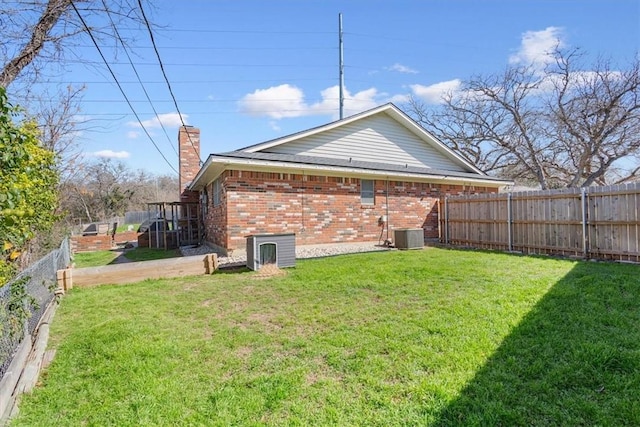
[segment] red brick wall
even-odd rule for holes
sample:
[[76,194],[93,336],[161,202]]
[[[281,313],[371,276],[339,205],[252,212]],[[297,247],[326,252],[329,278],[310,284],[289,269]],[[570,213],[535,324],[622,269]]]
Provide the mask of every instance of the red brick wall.
[[[200,129],[189,126],[184,126],[179,129],[178,139],[179,153],[179,186],[181,201],[192,201],[190,192],[183,192],[187,185],[193,181],[200,168]],[[197,192],[194,199],[197,203]]]
[[137,241],[138,233],[135,231],[127,231],[129,232],[117,233],[116,232],[114,242],[113,242],[110,235],[84,236],[71,236],[71,249],[73,253],[80,252],[87,252],[101,250],[109,250],[113,248],[113,243],[119,243],[133,242]]
[[[382,215],[388,215],[389,238],[393,239],[393,230],[401,228],[424,228],[426,238],[438,238],[438,215],[437,204],[440,196],[446,194],[494,192],[498,189],[482,187],[467,187],[436,184],[389,181],[388,211],[386,192],[387,181],[375,180],[375,201],[373,205],[362,205],[360,198],[360,178],[350,178],[239,171],[227,171],[222,175],[223,189],[220,206],[213,207],[211,196],[206,222],[207,241],[230,249],[245,248],[245,237],[250,234],[295,232],[297,244],[309,244],[356,241],[375,241],[379,239],[382,231],[382,240],[386,239],[386,230],[379,225],[378,220]],[[212,189],[208,186],[209,195]]]
[[[204,221],[205,227],[205,234],[207,241],[219,246],[226,248],[228,240],[227,213],[227,191],[223,190],[220,194],[220,200],[219,204],[214,206],[213,187],[213,183],[210,183],[206,188],[209,195],[209,203]],[[227,177],[232,173],[226,170],[219,178],[224,189]]]

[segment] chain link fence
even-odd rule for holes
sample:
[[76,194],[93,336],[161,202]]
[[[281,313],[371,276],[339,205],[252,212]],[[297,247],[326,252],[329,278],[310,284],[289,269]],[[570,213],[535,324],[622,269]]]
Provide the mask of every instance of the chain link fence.
[[0,378],[2,378],[7,370],[19,345],[28,334],[33,334],[47,308],[55,297],[55,290],[57,286],[57,271],[66,268],[70,265],[71,254],[70,250],[69,239],[65,238],[58,249],[54,250],[22,272],[13,280],[0,288]]

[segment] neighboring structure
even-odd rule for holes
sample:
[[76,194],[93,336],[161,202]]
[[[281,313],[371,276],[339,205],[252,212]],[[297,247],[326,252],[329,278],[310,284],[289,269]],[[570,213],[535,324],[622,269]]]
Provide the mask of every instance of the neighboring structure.
[[181,177],[184,191],[182,200],[200,199],[205,225],[205,240],[228,249],[244,248],[247,235],[271,233],[295,233],[297,244],[309,244],[358,241],[384,241],[392,238],[394,229],[423,228],[425,238],[438,238],[438,201],[441,195],[497,192],[499,187],[513,183],[488,176],[427,132],[392,103],[332,123],[288,136],[226,153],[211,154],[201,168],[197,157],[189,157],[199,149],[199,130],[190,127],[182,128],[179,133]]

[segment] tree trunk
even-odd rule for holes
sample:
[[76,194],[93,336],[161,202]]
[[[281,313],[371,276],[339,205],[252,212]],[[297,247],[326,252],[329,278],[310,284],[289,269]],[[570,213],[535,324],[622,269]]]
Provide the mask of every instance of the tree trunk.
[[34,28],[30,40],[16,56],[4,66],[0,73],[0,86],[6,87],[13,82],[22,71],[26,67],[35,59],[44,46],[51,31],[59,20],[61,16],[71,5],[72,0],[49,0],[46,8]]

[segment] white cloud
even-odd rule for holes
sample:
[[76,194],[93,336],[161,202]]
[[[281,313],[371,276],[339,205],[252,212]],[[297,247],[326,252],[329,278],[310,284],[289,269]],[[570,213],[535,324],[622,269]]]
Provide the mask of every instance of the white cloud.
[[562,28],[552,26],[540,31],[528,31],[522,34],[521,46],[516,54],[510,56],[509,63],[514,64],[522,63],[525,65],[533,65],[540,68],[550,63],[553,59],[553,53],[556,48],[563,47],[564,43],[562,39]]
[[440,104],[444,95],[450,92],[454,92],[458,91],[461,85],[461,81],[457,79],[441,82],[426,86],[418,84],[410,85],[413,94],[428,103],[433,104]]
[[93,156],[101,158],[113,158],[122,159],[130,157],[130,153],[126,151],[101,150],[96,152],[92,153]]
[[274,120],[269,122],[269,127],[273,130],[277,132],[278,132],[282,129],[281,128],[278,123],[278,122]]
[[[597,85],[602,76],[601,74],[595,71],[575,71],[569,73],[567,84],[567,89],[572,91],[581,87]],[[540,93],[546,93],[551,91],[555,88],[560,87],[565,84],[562,76],[554,74],[549,74],[543,76],[538,83],[537,91]],[[623,75],[620,71],[610,71],[607,77],[613,81],[622,79]]]
[[371,88],[352,94],[345,90],[345,105],[344,103],[345,116],[354,114],[377,107],[380,103],[377,99],[379,94],[376,88]]
[[286,84],[265,89],[258,89],[253,92],[244,96],[238,103],[241,112],[254,116],[267,116],[275,119],[279,119],[287,117],[296,117],[305,115],[307,108],[304,102],[304,94],[300,88]]
[[[379,96],[377,89],[373,88],[368,89],[352,94],[345,88],[344,93],[344,103],[343,108],[344,116],[349,116],[375,107],[379,105],[377,99]],[[309,110],[311,114],[325,115],[329,114],[335,119],[339,118],[339,86],[336,85],[321,91],[322,100],[309,106]]]
[[140,136],[140,132],[136,131],[128,131],[126,135],[128,139],[136,139]]
[[[182,126],[182,122],[180,118],[180,114],[173,112],[171,113],[164,113],[154,117],[148,120],[144,120],[140,123],[147,129],[160,128],[161,124],[166,127],[177,127]],[[127,123],[127,126],[131,127],[140,128],[141,126],[139,122],[132,121]],[[187,119],[188,115],[182,113],[182,118],[186,125],[188,124]]]
[[393,71],[406,74],[417,74],[420,72],[416,70],[404,65],[397,63],[396,63],[390,67],[385,68],[389,71]]
[[409,102],[410,98],[411,97],[407,94],[398,94],[393,96],[387,101],[396,105],[403,104]]
[[[313,115],[331,115],[337,118],[339,107],[339,86],[334,86],[321,91],[321,101],[311,104],[306,103],[304,92],[297,87],[287,84],[265,89],[259,89],[250,94],[245,95],[238,103],[241,112],[253,116],[265,116],[276,120],[284,118],[299,117]],[[345,115],[351,115],[377,106],[380,95],[375,87],[352,94],[345,88],[344,95],[345,99],[344,110]]]

